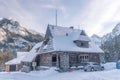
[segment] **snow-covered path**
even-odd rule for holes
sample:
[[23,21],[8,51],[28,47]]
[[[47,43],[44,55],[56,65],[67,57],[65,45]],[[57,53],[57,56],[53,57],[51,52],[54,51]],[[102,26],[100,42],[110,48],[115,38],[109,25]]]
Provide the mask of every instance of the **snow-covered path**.
[[44,71],[37,71],[28,73],[18,72],[4,72],[0,73],[0,80],[120,80],[120,70],[114,68],[114,65],[113,67],[110,63],[109,66],[107,69],[108,70],[103,71],[87,72],[85,72],[81,70],[79,70],[71,72],[67,72],[61,73],[57,72],[53,69],[48,70]]

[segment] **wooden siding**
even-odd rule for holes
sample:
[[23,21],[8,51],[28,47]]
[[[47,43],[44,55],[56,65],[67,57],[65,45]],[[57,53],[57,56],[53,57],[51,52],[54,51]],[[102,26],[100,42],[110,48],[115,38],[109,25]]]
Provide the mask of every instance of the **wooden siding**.
[[16,71],[19,71],[22,67],[20,64],[18,65],[16,65]]
[[8,65],[6,65],[6,72],[9,72],[10,70],[10,66]]
[[47,53],[45,54],[41,54],[40,63],[40,65],[45,66],[52,66],[52,57],[51,53]]
[[78,55],[74,53],[71,53],[70,55],[69,53],[69,57],[70,67],[73,66],[77,66],[78,62]]
[[89,61],[92,62],[100,62],[99,54],[95,53],[97,54],[93,53],[91,54],[89,54]]

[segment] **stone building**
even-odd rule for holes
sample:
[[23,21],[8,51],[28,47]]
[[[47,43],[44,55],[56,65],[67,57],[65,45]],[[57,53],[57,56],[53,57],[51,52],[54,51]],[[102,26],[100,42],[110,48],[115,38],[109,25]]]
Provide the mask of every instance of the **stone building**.
[[22,64],[25,65],[31,66],[32,69],[32,62],[36,62],[36,67],[39,66],[48,66],[50,67],[55,66],[63,70],[67,70],[73,66],[77,66],[76,67],[83,65],[87,62],[104,62],[104,54],[103,50],[100,49],[97,45],[93,43],[87,35],[84,30],[74,29],[74,27],[63,27],[51,25],[48,25],[45,36],[44,41],[40,43],[36,44],[30,52],[22,61]]

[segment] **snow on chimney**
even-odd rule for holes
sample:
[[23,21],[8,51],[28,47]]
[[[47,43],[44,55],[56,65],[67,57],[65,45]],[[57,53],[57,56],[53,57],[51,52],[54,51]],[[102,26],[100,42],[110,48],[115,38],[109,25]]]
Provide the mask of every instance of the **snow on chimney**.
[[72,26],[70,26],[70,29],[74,29],[74,27]]

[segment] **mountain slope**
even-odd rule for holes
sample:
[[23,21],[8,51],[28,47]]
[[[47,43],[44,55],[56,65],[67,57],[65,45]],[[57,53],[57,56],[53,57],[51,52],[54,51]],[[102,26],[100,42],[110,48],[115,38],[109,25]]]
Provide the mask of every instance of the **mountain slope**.
[[119,23],[113,28],[112,32],[111,32],[107,34],[102,37],[102,41],[106,41],[110,39],[111,38],[113,38],[120,35],[120,23]]
[[23,27],[19,24],[20,23],[11,19],[4,18],[0,20],[0,50],[2,51],[7,50],[14,51],[18,51],[29,50],[29,48],[31,48],[34,44],[43,40],[43,36],[42,36],[39,34],[35,34],[32,32]]

